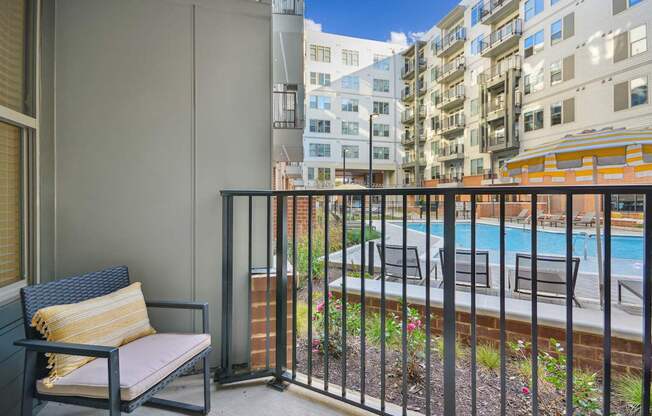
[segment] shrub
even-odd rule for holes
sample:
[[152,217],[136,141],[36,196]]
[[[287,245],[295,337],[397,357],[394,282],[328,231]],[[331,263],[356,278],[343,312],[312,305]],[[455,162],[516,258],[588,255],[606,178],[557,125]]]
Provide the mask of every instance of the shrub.
[[615,396],[630,407],[636,412],[639,411],[642,404],[643,389],[641,376],[625,375],[616,379],[614,384]]
[[[328,312],[328,318],[329,334],[328,345],[326,345],[325,334],[326,308],[324,301],[320,301],[316,306],[312,317],[316,334],[313,340],[313,352],[326,353],[337,357],[342,354],[342,303],[341,299],[332,299],[332,293],[329,293]],[[360,313],[360,303],[346,304],[346,336],[359,336],[361,325]]]
[[[391,316],[385,319],[385,343],[388,348],[395,348],[401,345],[401,323],[393,313]],[[369,316],[366,321],[366,334],[367,338],[373,345],[380,346],[381,342],[381,315],[378,313],[374,313]]]
[[495,371],[499,368],[501,360],[499,350],[489,344],[481,344],[477,346],[476,352],[477,362],[483,367],[489,370]]
[[420,380],[422,367],[421,366],[424,357],[423,353],[425,348],[426,336],[423,323],[417,309],[413,308],[408,308],[407,331],[407,367],[406,371],[409,379],[412,381]]

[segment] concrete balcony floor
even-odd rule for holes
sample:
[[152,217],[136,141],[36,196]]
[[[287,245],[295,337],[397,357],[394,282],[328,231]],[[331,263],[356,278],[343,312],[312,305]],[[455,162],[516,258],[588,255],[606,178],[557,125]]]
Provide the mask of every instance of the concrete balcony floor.
[[[228,386],[211,387],[212,394],[211,398],[212,408],[210,415],[217,416],[236,416],[251,415],[264,416],[268,415],[303,416],[307,415],[318,416],[365,415],[369,414],[349,405],[334,400],[299,387],[291,385],[282,393],[266,386],[266,379],[241,383]],[[199,404],[202,400],[201,377],[195,376],[181,377],[165,389],[158,397]],[[55,403],[48,403],[38,415],[43,416],[103,416],[107,414],[107,410],[92,409]],[[136,416],[165,415],[179,415],[175,413],[144,406],[131,413]]]

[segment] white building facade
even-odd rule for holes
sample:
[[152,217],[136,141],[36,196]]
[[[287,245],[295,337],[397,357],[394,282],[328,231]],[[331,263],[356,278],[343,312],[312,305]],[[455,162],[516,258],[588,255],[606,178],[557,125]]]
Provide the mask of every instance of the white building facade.
[[387,187],[401,184],[400,167],[403,153],[400,144],[400,115],[403,107],[400,101],[400,90],[402,85],[400,70],[402,63],[401,46],[382,42],[312,31],[305,31],[305,82],[306,89],[305,112],[303,180],[307,187],[331,187],[344,182],[366,184],[368,179],[370,115],[371,116],[373,185]]

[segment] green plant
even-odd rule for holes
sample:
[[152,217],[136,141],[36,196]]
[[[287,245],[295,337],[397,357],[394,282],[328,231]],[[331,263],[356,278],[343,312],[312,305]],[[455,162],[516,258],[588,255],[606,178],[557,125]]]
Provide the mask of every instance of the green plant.
[[[361,229],[355,228],[347,231],[347,247],[360,244],[361,240]],[[381,236],[379,232],[372,228],[367,227],[365,230],[365,241],[368,241],[377,239]]]
[[296,309],[297,313],[296,320],[297,336],[305,336],[307,333],[309,316],[308,315],[308,304],[298,300]]
[[[401,323],[393,313],[391,316],[385,319],[385,342],[387,347],[392,348],[398,347],[401,343]],[[373,345],[380,346],[381,342],[381,315],[378,313],[373,313],[366,320],[366,336]]]
[[[337,357],[342,354],[342,329],[343,309],[341,299],[333,299],[332,295],[329,291],[328,298],[328,308],[323,300],[317,303],[313,315],[314,329],[316,334],[313,340],[313,352],[326,353]],[[346,304],[346,336],[359,336],[361,327],[360,306],[359,303]],[[325,329],[326,319],[326,311],[328,311],[328,345],[326,345]]]
[[481,344],[477,346],[476,352],[477,362],[483,367],[489,370],[495,371],[499,368],[501,360],[499,351],[493,346],[489,344]]
[[408,313],[406,329],[407,329],[407,367],[406,371],[409,379],[413,381],[420,379],[422,369],[421,364],[424,357],[423,353],[425,348],[426,335],[421,317],[417,309],[413,308],[408,308]]
[[[438,352],[441,359],[444,360],[444,340],[443,336],[442,336],[435,339],[434,344],[435,344],[435,348]],[[466,355],[466,352],[463,346],[456,339],[455,348],[455,353],[456,357],[462,357]]]
[[639,411],[642,404],[643,391],[642,380],[640,376],[624,375],[616,379],[614,384],[615,396],[620,400],[624,402],[636,412]]

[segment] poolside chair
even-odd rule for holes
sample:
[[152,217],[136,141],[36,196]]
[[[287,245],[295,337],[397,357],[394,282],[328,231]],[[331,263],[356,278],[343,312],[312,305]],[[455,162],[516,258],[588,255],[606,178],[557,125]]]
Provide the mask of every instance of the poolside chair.
[[582,225],[587,227],[590,226],[594,225],[596,220],[596,217],[594,212],[589,212],[573,220],[573,225]]
[[519,214],[515,217],[509,217],[509,221],[520,223],[521,221],[525,222],[529,217],[529,210],[527,209],[522,209]]
[[[393,280],[402,280],[403,276],[403,246],[399,245],[385,245],[385,252],[386,258],[382,258],[382,250],[380,256],[385,268],[385,276]],[[423,272],[424,266],[419,258],[418,249],[416,246],[406,246],[406,279],[422,283],[425,281]],[[431,276],[433,281],[437,280],[437,274],[435,266],[435,262],[432,262],[432,267],[435,271]]]
[[618,282],[618,304],[622,303],[622,289],[624,288],[633,294],[640,299],[643,300],[643,283],[641,280],[625,279],[619,279]]
[[[471,264],[472,255],[471,250],[457,249],[456,251],[455,268],[455,280],[457,285],[466,286],[471,286],[471,279],[472,275]],[[484,251],[476,250],[476,262],[475,266],[476,283],[476,287],[488,288],[490,287],[489,266],[489,255],[488,251]],[[439,254],[442,270],[444,270],[444,249],[440,247]]]
[[[566,299],[566,258],[557,256],[545,256],[539,255],[537,258],[537,292],[539,297],[545,297],[559,299]],[[531,254],[517,253],[515,268],[508,271],[509,283],[514,282],[514,292],[518,293],[531,294]],[[580,257],[572,257],[572,279],[571,283],[573,294],[573,300],[578,307],[581,307],[574,294],[580,261]]]
[[542,225],[548,224],[551,226],[558,226],[559,224],[563,224],[565,221],[565,216],[560,214],[558,215],[552,215],[549,217],[545,217],[541,220]]

